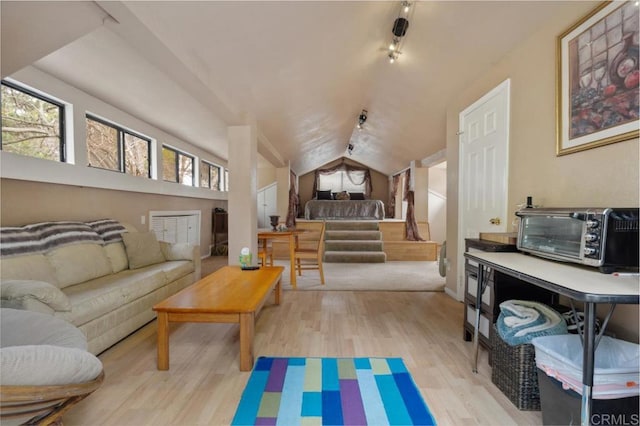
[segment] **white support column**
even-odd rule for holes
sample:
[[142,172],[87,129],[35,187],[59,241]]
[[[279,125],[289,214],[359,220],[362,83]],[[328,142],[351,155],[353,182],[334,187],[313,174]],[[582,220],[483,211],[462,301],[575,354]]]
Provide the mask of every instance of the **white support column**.
[[278,167],[276,170],[277,192],[277,213],[280,217],[280,222],[285,224],[287,216],[289,201],[290,175],[290,168],[288,164],[286,167]]
[[229,180],[228,207],[229,214],[228,221],[229,243],[228,261],[230,265],[239,265],[238,255],[243,247],[248,247],[253,255],[253,265],[257,264],[257,139],[255,126],[247,125],[228,127],[229,158],[228,160]]

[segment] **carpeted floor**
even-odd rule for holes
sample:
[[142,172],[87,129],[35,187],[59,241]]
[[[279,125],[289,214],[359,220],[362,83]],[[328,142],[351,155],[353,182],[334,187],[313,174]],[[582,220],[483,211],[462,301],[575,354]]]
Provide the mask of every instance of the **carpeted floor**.
[[[324,263],[325,285],[321,285],[318,270],[303,271],[303,275],[297,277],[297,290],[372,291],[444,291],[445,279],[438,274],[438,263],[434,261],[392,261],[384,263]],[[227,264],[227,257],[212,257],[204,260],[202,270],[203,276]],[[283,285],[285,290],[291,290],[288,260],[276,260],[274,264],[286,267],[283,276]]]
[[[437,262],[416,262],[394,261],[383,263],[324,263],[325,286],[320,284],[319,272],[315,270],[303,271],[303,275],[297,277],[297,290],[341,290],[345,291],[362,290],[385,291],[444,291],[445,279],[439,275]],[[283,275],[284,290],[291,289],[289,270],[289,262],[285,260],[276,260],[274,264],[286,267]]]
[[352,425],[382,424],[403,425],[434,425],[435,421],[401,358],[281,358],[259,357],[238,406],[232,425],[292,425],[303,424]]

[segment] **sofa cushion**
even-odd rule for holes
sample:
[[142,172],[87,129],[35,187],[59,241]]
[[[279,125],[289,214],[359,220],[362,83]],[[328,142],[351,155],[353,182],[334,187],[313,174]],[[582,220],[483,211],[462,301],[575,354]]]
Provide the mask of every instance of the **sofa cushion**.
[[122,234],[130,269],[136,269],[155,264],[166,261],[165,260],[154,232],[138,232],[136,233],[128,233]]
[[112,268],[104,248],[100,245],[96,244],[76,244],[55,249],[47,253],[46,255],[54,269],[59,288],[63,288],[107,275],[112,273]]
[[71,305],[69,300],[65,294],[55,286],[46,282],[31,280],[2,280],[0,283],[0,299],[7,299],[21,300],[26,299],[35,299],[47,305],[52,309],[56,311],[67,311],[71,310]]
[[120,242],[104,245],[104,249],[110,262],[112,268],[112,272],[115,273],[125,270],[129,268],[128,260],[124,245],[124,243]]
[[87,350],[87,341],[85,335],[77,328],[65,320],[41,313],[22,310],[2,308],[0,312],[0,347],[32,345],[49,345]]
[[42,254],[35,254],[33,255],[27,255],[8,258],[0,257],[0,272],[2,279],[36,280],[48,282],[55,285],[59,285],[55,275],[55,271],[53,267],[46,256]]
[[95,279],[84,283],[65,288],[64,291],[71,302],[73,309],[69,312],[57,312],[55,316],[65,319],[78,327],[84,324],[119,308],[125,304],[145,295],[167,284],[167,276],[158,264],[148,267],[135,270],[127,270]]
[[47,386],[83,383],[95,379],[102,370],[102,364],[98,358],[85,350],[47,345],[31,345],[27,346],[15,346],[0,349],[0,373],[3,385],[30,386]]
[[177,280],[193,272],[195,268],[193,262],[187,261],[169,261],[159,265],[166,275],[168,282],[172,282]]

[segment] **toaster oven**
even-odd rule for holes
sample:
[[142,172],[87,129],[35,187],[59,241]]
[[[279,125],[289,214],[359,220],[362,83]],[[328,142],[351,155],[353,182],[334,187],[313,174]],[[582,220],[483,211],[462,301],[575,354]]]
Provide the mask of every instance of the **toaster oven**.
[[554,260],[570,262],[596,267],[605,273],[626,270],[638,271],[639,261],[639,208],[525,208],[515,213],[520,219],[517,242],[517,248],[524,252]]

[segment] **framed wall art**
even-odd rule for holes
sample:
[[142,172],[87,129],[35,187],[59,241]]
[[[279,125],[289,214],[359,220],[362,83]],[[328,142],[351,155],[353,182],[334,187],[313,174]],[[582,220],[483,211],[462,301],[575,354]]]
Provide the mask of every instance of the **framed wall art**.
[[638,53],[640,23],[638,9],[634,1],[608,1],[603,3],[558,37],[557,42],[557,81],[556,85],[557,139],[557,155],[563,155],[638,137],[639,115],[639,85],[640,77]]

